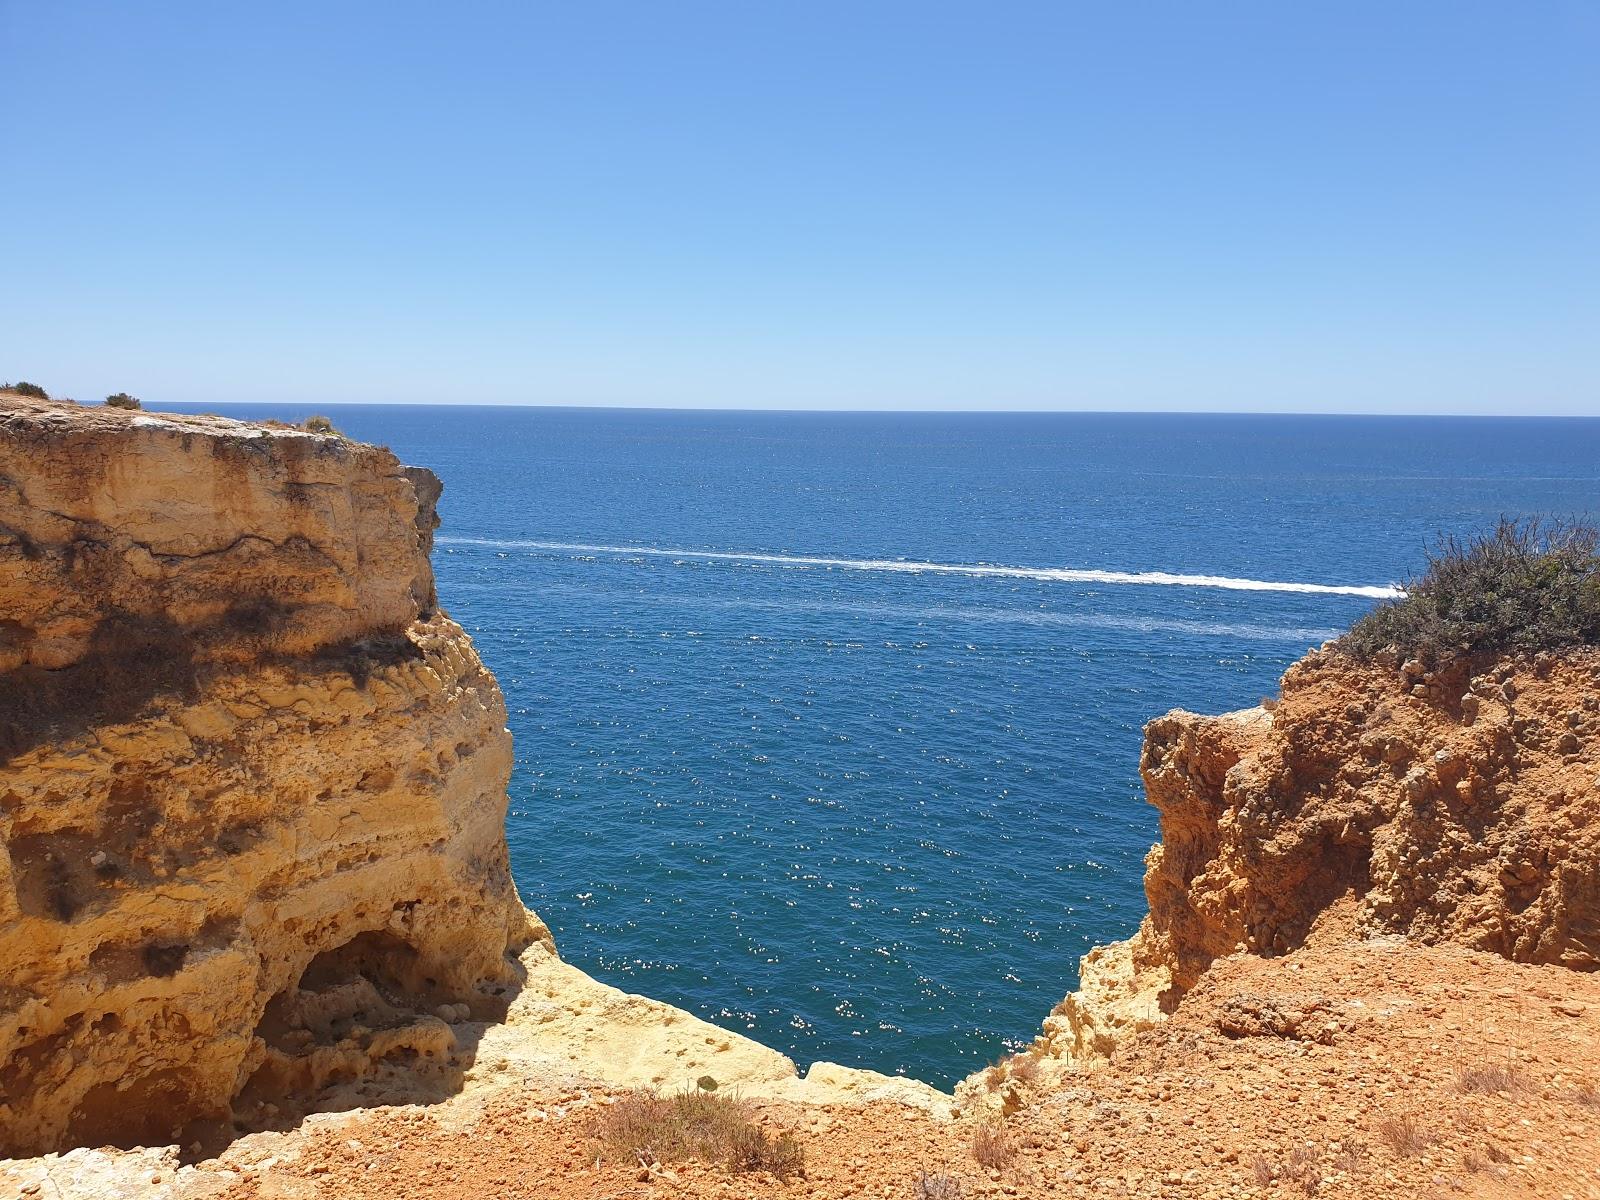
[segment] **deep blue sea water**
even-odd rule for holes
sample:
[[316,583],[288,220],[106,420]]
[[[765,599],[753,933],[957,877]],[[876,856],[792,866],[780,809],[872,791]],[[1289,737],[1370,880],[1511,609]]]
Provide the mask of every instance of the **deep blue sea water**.
[[[521,894],[551,925],[564,956],[602,979],[679,1005],[808,1062],[820,1058],[948,1083],[1029,1037],[1075,980],[1079,955],[1134,930],[1143,912],[1142,858],[1159,831],[1136,777],[1142,723],[1174,706],[1222,712],[1270,695],[1283,668],[1376,603],[1366,595],[1104,582],[1051,570],[1169,573],[1357,587],[1389,584],[1417,568],[1434,534],[1478,529],[1501,515],[1600,510],[1600,420],[1084,415],[864,415],[322,406],[340,428],[434,469],[446,483],[436,564],[443,605],[468,628],[506,692],[517,749],[508,836]],[[915,563],[1023,567],[1020,573],[940,572]],[[240,406],[229,414],[302,419],[308,409]]]

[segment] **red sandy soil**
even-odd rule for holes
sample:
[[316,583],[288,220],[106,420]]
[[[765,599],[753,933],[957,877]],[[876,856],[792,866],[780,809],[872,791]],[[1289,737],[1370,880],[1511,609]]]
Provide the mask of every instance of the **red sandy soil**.
[[1218,962],[1168,1022],[1133,1039],[1107,1067],[1074,1070],[1057,1087],[1023,1088],[1022,1103],[998,1127],[1010,1160],[995,1170],[973,1158],[976,1115],[946,1123],[898,1106],[758,1109],[758,1121],[794,1132],[805,1152],[805,1175],[784,1181],[696,1162],[645,1165],[610,1155],[593,1137],[613,1093],[528,1086],[493,1096],[477,1119],[419,1108],[373,1110],[292,1133],[246,1139],[208,1167],[242,1171],[223,1193],[231,1200],[325,1197],[353,1200],[653,1197],[829,1197],[1128,1196],[1151,1197],[1600,1197],[1600,977],[1552,966],[1526,965],[1459,948],[1354,939],[1349,921],[1332,921],[1296,953],[1275,960],[1243,955]]

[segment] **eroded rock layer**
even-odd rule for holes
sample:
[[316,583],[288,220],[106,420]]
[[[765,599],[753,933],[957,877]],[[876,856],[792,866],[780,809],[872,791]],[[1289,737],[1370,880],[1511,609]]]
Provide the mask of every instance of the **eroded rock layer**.
[[515,954],[547,933],[522,909],[509,875],[503,829],[510,750],[502,696],[461,629],[436,609],[429,558],[438,482],[376,446],[210,417],[152,416],[0,396],[0,1018],[0,1153],[29,1153],[71,1144],[160,1142],[252,1119],[285,1097],[395,1061],[444,1066],[457,1042],[450,1021],[502,1015],[522,975]]
[[[1148,725],[1140,768],[1150,802],[1160,811],[1162,838],[1147,857],[1148,914],[1135,938],[1093,951],[1083,960],[1081,986],[1052,1013],[1034,1050],[1033,1064],[1103,1060],[1132,1034],[1160,1022],[1218,959],[1242,953],[1270,958],[1296,950],[1336,911],[1347,915],[1356,936],[1398,935],[1423,944],[1450,943],[1517,961],[1591,971],[1600,966],[1600,656],[1590,651],[1496,663],[1434,675],[1415,662],[1359,664],[1333,648],[1310,654],[1284,674],[1280,699],[1270,706],[1214,717],[1174,711]],[[978,1081],[965,1094],[994,1091]]]
[[1600,703],[1599,658],[1591,654],[1500,663],[1475,675],[1424,679],[1419,665],[1356,667],[1338,652],[1321,652],[1290,668],[1270,720],[1238,716],[1210,721],[1174,713],[1150,726],[1142,768],[1152,800],[1163,812],[1163,844],[1151,866],[1151,924],[1171,945],[1177,985],[1187,987],[1212,958],[1240,949],[1269,954],[1294,947],[1332,900],[1348,892],[1361,898],[1361,926],[1369,933],[1400,933],[1422,942],[1450,941],[1520,961],[1590,970],[1600,965]]

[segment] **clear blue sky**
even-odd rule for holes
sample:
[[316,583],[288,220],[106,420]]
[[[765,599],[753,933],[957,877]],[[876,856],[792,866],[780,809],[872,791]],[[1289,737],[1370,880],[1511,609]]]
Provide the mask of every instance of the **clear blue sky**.
[[1600,400],[1600,4],[1587,0],[1086,3],[686,2],[604,3],[117,2],[1,0],[0,377],[26,377],[86,400],[123,388],[154,401],[403,401],[737,407],[1175,409],[1599,413]]

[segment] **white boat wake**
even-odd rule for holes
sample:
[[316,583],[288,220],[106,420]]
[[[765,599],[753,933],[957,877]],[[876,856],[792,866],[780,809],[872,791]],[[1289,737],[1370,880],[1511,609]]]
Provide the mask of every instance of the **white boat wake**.
[[1348,585],[1247,579],[1222,576],[1159,572],[1133,572],[1093,569],[1024,567],[987,564],[938,563],[895,559],[855,559],[830,557],[527,540],[503,540],[440,536],[438,543],[506,550],[525,550],[589,556],[655,557],[686,561],[752,563],[789,567],[920,574],[948,574],[975,577],[1015,578],[1052,582],[1127,585],[1204,587],[1239,591],[1325,594],[1390,599],[1402,596],[1404,591],[1394,585]]

